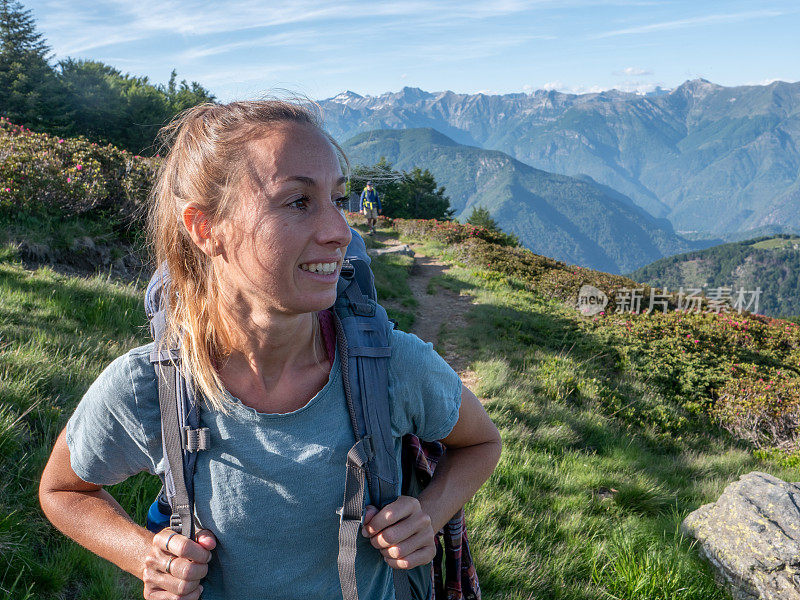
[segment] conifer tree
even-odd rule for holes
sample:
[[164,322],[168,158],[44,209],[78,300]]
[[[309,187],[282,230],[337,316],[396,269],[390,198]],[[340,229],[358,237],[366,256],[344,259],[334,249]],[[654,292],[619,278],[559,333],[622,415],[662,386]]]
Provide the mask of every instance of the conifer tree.
[[64,99],[60,84],[48,60],[50,50],[40,33],[36,31],[35,23],[30,10],[26,10],[19,1],[0,0],[0,113],[15,123],[38,129],[47,128],[57,129],[67,123],[64,107]]
[[481,206],[475,206],[467,219],[467,223],[494,231],[500,231],[499,227],[496,221],[492,218],[488,209]]

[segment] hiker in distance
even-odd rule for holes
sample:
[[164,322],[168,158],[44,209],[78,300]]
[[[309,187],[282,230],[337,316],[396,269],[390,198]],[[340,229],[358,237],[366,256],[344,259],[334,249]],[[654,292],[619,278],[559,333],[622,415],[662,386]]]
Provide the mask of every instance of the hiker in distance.
[[[371,332],[384,335],[388,349],[355,347],[341,336],[350,313],[360,329],[388,321],[381,307],[339,290],[351,265],[343,260],[353,234],[345,218],[347,160],[338,144],[322,129],[315,115],[298,102],[260,100],[190,107],[161,132],[169,146],[153,189],[148,229],[157,265],[164,265],[170,275],[161,343],[134,348],[111,363],[92,384],[57,439],[40,481],[39,499],[46,517],[65,535],[144,581],[143,597],[153,600],[212,600],[248,598],[402,600],[394,586],[417,567],[430,571],[436,533],[472,497],[498,464],[501,437],[481,405],[429,343],[388,326]],[[161,365],[174,359],[194,390],[207,449],[194,453],[192,537],[166,528],[155,533],[134,522],[105,488],[144,470],[163,477],[171,461],[165,455],[159,399]],[[428,485],[415,497],[401,494],[400,477],[375,483],[393,486],[395,499],[379,509],[369,499],[357,498],[355,552],[349,565],[340,557],[340,529],[352,511],[344,483],[351,470],[363,478],[385,453],[392,468],[400,466],[401,439],[408,433],[425,440],[442,440],[447,450]],[[376,437],[356,440],[351,381],[363,384],[369,377],[349,368],[358,365],[388,364],[383,388],[362,393],[384,392],[391,421],[385,450]],[[368,468],[350,468],[353,462],[362,459]],[[365,495],[375,499],[371,480]]]
[[377,192],[373,187],[371,181],[367,181],[365,187],[362,191],[360,198],[360,211],[364,214],[367,219],[367,224],[370,229],[370,234],[374,234],[377,222],[377,217],[382,211],[381,202]]

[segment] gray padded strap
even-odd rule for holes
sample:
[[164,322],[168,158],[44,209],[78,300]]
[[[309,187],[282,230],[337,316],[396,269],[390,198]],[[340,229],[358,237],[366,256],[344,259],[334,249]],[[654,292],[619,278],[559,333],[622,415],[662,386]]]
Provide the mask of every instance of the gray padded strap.
[[393,569],[393,576],[395,591],[395,596],[396,600],[413,600],[408,570],[402,569]]
[[361,438],[349,451],[347,457],[344,498],[342,507],[339,511],[340,517],[338,567],[343,600],[358,600],[358,595],[355,568],[355,560],[357,548],[357,541],[363,516],[364,502],[366,486],[365,475],[365,466],[372,454],[370,438]]
[[177,384],[178,370],[175,364],[171,362],[160,362],[155,364],[158,374],[159,399],[161,414],[163,443],[175,488],[175,495],[172,506],[173,512],[170,521],[170,528],[193,540],[194,528],[191,505],[184,476],[182,443],[179,427],[179,410],[177,392],[176,388]]

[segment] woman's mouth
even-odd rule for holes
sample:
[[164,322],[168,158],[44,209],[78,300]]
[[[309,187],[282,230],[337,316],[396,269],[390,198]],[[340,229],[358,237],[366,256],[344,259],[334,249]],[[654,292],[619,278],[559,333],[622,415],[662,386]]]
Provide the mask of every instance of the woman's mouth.
[[337,270],[339,263],[337,262],[329,262],[327,263],[305,263],[300,265],[300,269],[311,272],[316,273],[328,275],[333,273]]

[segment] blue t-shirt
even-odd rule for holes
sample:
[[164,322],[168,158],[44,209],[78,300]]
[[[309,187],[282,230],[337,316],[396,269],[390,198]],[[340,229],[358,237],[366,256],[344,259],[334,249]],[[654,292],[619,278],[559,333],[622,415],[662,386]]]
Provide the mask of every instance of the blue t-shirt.
[[[287,414],[262,414],[231,396],[231,414],[201,411],[201,425],[210,428],[211,448],[198,454],[195,482],[195,512],[200,526],[211,530],[217,539],[202,593],[205,600],[250,598],[315,600],[342,597],[337,566],[339,516],[335,513],[343,501],[346,454],[355,441],[348,413],[337,350],[326,386],[303,407]],[[66,440],[71,454],[71,466],[82,480],[100,485],[111,485],[141,471],[163,475],[164,467],[156,376],[149,359],[151,344],[131,350],[108,366],[86,393],[67,424]],[[450,433],[458,418],[462,385],[457,375],[433,349],[414,335],[394,330],[390,336],[389,391],[396,456],[399,466],[402,435],[412,433],[424,440],[442,439]],[[393,600],[394,594],[391,570],[365,537],[359,536],[356,568],[359,596],[373,600]]]

